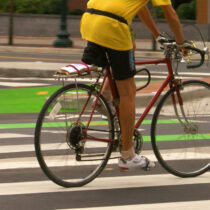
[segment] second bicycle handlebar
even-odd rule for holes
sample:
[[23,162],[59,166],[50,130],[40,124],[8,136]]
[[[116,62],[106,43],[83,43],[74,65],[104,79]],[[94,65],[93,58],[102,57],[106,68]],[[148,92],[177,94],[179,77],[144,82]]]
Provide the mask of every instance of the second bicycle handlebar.
[[205,60],[205,52],[204,51],[194,47],[190,46],[186,46],[185,48],[189,50],[191,50],[197,52],[199,55],[200,53],[201,58],[199,63],[197,64],[189,64],[188,63],[187,68],[197,68],[203,65],[203,64]]

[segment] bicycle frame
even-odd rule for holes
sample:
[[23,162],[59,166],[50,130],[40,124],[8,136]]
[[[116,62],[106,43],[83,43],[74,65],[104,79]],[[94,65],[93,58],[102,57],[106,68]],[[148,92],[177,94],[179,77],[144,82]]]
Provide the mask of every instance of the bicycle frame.
[[[136,65],[151,64],[165,64],[167,65],[168,75],[165,80],[164,80],[162,84],[147,106],[144,111],[141,115],[139,119],[137,121],[135,125],[136,130],[139,126],[140,126],[142,122],[145,118],[154,104],[157,100],[162,92],[169,83],[170,85],[171,88],[172,84],[172,83],[170,84],[174,79],[174,76],[172,67],[170,59],[166,58],[161,60],[143,61],[138,61],[137,60]],[[176,83],[175,85],[177,85]]]
[[[149,103],[137,121],[134,127],[134,129],[135,129],[139,128],[141,124],[151,109],[154,104],[157,100],[162,92],[166,87],[169,84],[170,88],[174,86],[176,88],[178,84],[174,79],[174,75],[171,63],[171,61],[168,57],[164,59],[150,60],[140,61],[136,61],[135,63],[136,65],[157,64],[164,64],[167,66],[168,74],[166,78]],[[105,81],[108,78],[109,82],[113,98],[113,102],[114,101],[118,99],[118,95],[116,91],[114,80],[113,81],[110,68],[109,66],[106,70],[106,74],[105,75],[99,92],[98,95],[100,95]],[[101,142],[114,143],[116,142],[116,140],[110,139],[106,139],[94,138],[86,136],[87,141],[88,140],[101,141]],[[85,130],[87,130],[89,126],[94,111],[97,103],[98,98],[97,98],[91,114],[89,119]],[[182,103],[181,96],[177,93],[180,106]],[[118,106],[116,107],[117,115],[119,118],[119,108]],[[175,97],[174,99],[173,98],[175,104]]]

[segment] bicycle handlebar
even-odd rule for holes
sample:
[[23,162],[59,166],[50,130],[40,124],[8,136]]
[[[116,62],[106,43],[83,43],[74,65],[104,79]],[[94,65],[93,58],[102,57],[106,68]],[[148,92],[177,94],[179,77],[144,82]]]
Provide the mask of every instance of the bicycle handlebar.
[[185,48],[189,50],[191,50],[199,53],[201,57],[200,63],[194,65],[192,64],[188,64],[187,66],[188,70],[190,68],[197,68],[203,65],[203,64],[205,60],[205,52],[204,51],[194,47],[190,46],[186,46]]
[[[197,68],[203,65],[203,64],[205,60],[205,51],[203,50],[201,50],[192,46],[188,45],[190,46],[185,46],[182,48],[196,52],[199,54],[200,54],[200,62],[197,64],[188,64],[187,66],[188,70],[190,68]],[[178,47],[177,49],[177,45],[175,41],[176,40],[167,40],[167,42],[166,42],[162,45],[169,46],[169,49],[171,45],[173,50],[174,49],[176,50],[173,52],[178,53],[179,51]]]

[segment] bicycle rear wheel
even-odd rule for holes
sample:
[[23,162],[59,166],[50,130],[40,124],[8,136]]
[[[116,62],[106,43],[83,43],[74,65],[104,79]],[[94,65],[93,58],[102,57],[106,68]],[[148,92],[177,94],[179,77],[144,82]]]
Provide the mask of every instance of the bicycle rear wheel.
[[110,156],[112,149],[112,143],[93,140],[93,138],[114,139],[114,125],[112,116],[109,108],[106,102],[102,96],[99,97],[100,108],[105,112],[106,119],[99,113],[95,109],[87,131],[85,133],[85,129],[91,114],[93,107],[93,102],[97,95],[97,91],[93,88],[82,84],[71,84],[61,88],[52,95],[47,101],[43,107],[38,118],[35,130],[35,145],[36,155],[43,172],[55,183],[64,187],[78,187],[86,184],[98,176],[105,166]]
[[[179,88],[179,91],[181,95],[183,102],[182,106],[179,105],[176,92],[174,88],[170,89],[163,97],[159,103],[154,114],[151,130],[152,145],[156,156],[161,165],[169,172],[180,177],[192,177],[200,175],[210,169],[210,84],[200,81],[193,81],[184,82]],[[176,103],[173,103],[173,96]]]

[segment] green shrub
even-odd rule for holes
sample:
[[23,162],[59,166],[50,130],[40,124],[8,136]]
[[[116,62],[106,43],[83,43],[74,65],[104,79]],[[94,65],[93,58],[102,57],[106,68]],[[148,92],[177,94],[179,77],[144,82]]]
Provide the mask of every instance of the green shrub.
[[61,0],[45,0],[42,5],[42,9],[41,7],[40,12],[42,14],[58,14],[60,13],[61,5]]
[[193,0],[191,3],[187,4],[183,4],[178,7],[177,12],[179,16],[180,19],[195,19],[196,17],[196,0]]
[[79,9],[76,9],[69,11],[69,14],[72,15],[81,15],[85,12],[83,10]]
[[[16,13],[23,13],[42,14],[59,14],[60,12],[61,0],[13,0],[14,3],[14,9]],[[185,4],[180,5],[177,10],[177,13],[180,19],[195,19],[196,15],[196,0],[193,0],[191,3]],[[12,1],[12,0],[0,0],[0,12],[9,12],[10,10],[10,5]],[[156,7],[155,9],[154,7],[155,16],[158,18],[163,18],[164,16],[160,7]],[[74,15],[82,15],[83,11],[80,9],[76,9],[74,10],[69,12],[69,14]]]
[[162,19],[164,18],[164,15],[161,8],[160,7],[156,7],[152,10],[154,10],[155,18]]
[[[59,14],[60,12],[61,0],[21,0],[13,0],[14,4],[14,11],[17,13],[24,13],[41,14]],[[4,1],[6,0],[0,0],[0,12],[9,12],[10,10],[10,6],[11,2],[10,0]]]
[[[177,11],[176,11],[180,19],[195,19],[196,17],[196,0],[194,0],[190,3],[186,3],[182,4],[178,7]],[[156,7],[155,10],[156,17],[161,19],[164,18],[163,12],[162,11],[160,7]]]
[[16,0],[14,1],[15,3],[15,9],[16,13],[28,13],[37,14],[39,10],[41,7],[41,0]]
[[1,0],[0,1],[0,12],[8,12],[10,9],[10,1],[8,0],[9,1]]

